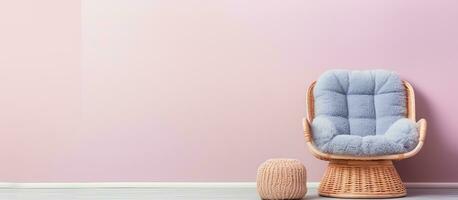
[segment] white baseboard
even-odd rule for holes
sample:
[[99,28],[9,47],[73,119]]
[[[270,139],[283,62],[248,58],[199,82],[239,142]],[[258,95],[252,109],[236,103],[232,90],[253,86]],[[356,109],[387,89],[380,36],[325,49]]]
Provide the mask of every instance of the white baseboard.
[[[0,188],[7,189],[66,189],[89,188],[256,188],[256,182],[75,182],[57,183],[59,182],[49,183],[44,182],[42,183],[0,183]],[[405,184],[407,188],[422,188],[426,189],[431,188],[447,188],[458,189],[458,182],[407,182]],[[317,188],[320,182],[308,182],[307,185],[310,188]]]
[[0,188],[22,188],[26,189],[43,188],[43,189],[50,188],[256,188],[256,182],[41,182],[39,183],[0,183]]
[[423,189],[432,188],[443,188],[458,189],[458,182],[407,182],[405,184],[407,188],[425,188]]

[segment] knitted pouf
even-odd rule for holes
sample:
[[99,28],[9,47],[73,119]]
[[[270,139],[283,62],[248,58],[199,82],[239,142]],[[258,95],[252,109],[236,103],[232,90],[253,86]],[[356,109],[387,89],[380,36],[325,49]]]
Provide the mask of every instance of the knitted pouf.
[[259,194],[262,199],[299,199],[303,198],[307,191],[306,184],[306,170],[304,166],[300,161],[293,159],[270,159],[265,162],[259,166],[257,174],[257,190]]

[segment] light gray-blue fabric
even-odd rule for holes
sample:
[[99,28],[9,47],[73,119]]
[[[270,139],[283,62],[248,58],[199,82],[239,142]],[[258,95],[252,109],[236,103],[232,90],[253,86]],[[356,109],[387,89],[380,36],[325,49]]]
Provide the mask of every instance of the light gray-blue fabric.
[[405,89],[399,76],[392,72],[384,70],[357,71],[341,70],[333,70],[324,73],[318,80],[314,88],[315,117],[312,122],[313,139],[319,149],[326,153],[361,156],[387,155],[407,152],[415,148],[418,142],[418,132],[415,122],[406,118],[406,98]]

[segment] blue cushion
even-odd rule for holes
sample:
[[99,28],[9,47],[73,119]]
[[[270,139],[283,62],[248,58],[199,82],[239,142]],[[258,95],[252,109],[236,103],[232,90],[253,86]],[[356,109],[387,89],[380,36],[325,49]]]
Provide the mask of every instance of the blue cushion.
[[399,76],[392,72],[384,70],[357,71],[341,70],[333,70],[324,73],[318,80],[314,88],[315,117],[312,122],[313,139],[318,148],[324,152],[334,154],[361,156],[388,155],[408,152],[418,144],[418,132],[415,122],[406,118],[406,95],[404,86]]

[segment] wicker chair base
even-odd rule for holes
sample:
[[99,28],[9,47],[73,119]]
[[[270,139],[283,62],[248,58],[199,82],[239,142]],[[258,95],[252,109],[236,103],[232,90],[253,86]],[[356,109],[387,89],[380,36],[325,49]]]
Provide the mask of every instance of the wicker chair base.
[[362,161],[340,160],[332,160],[329,164],[324,176],[320,184],[318,192],[322,196],[345,198],[389,198],[406,196],[406,189],[392,162],[393,161]]

